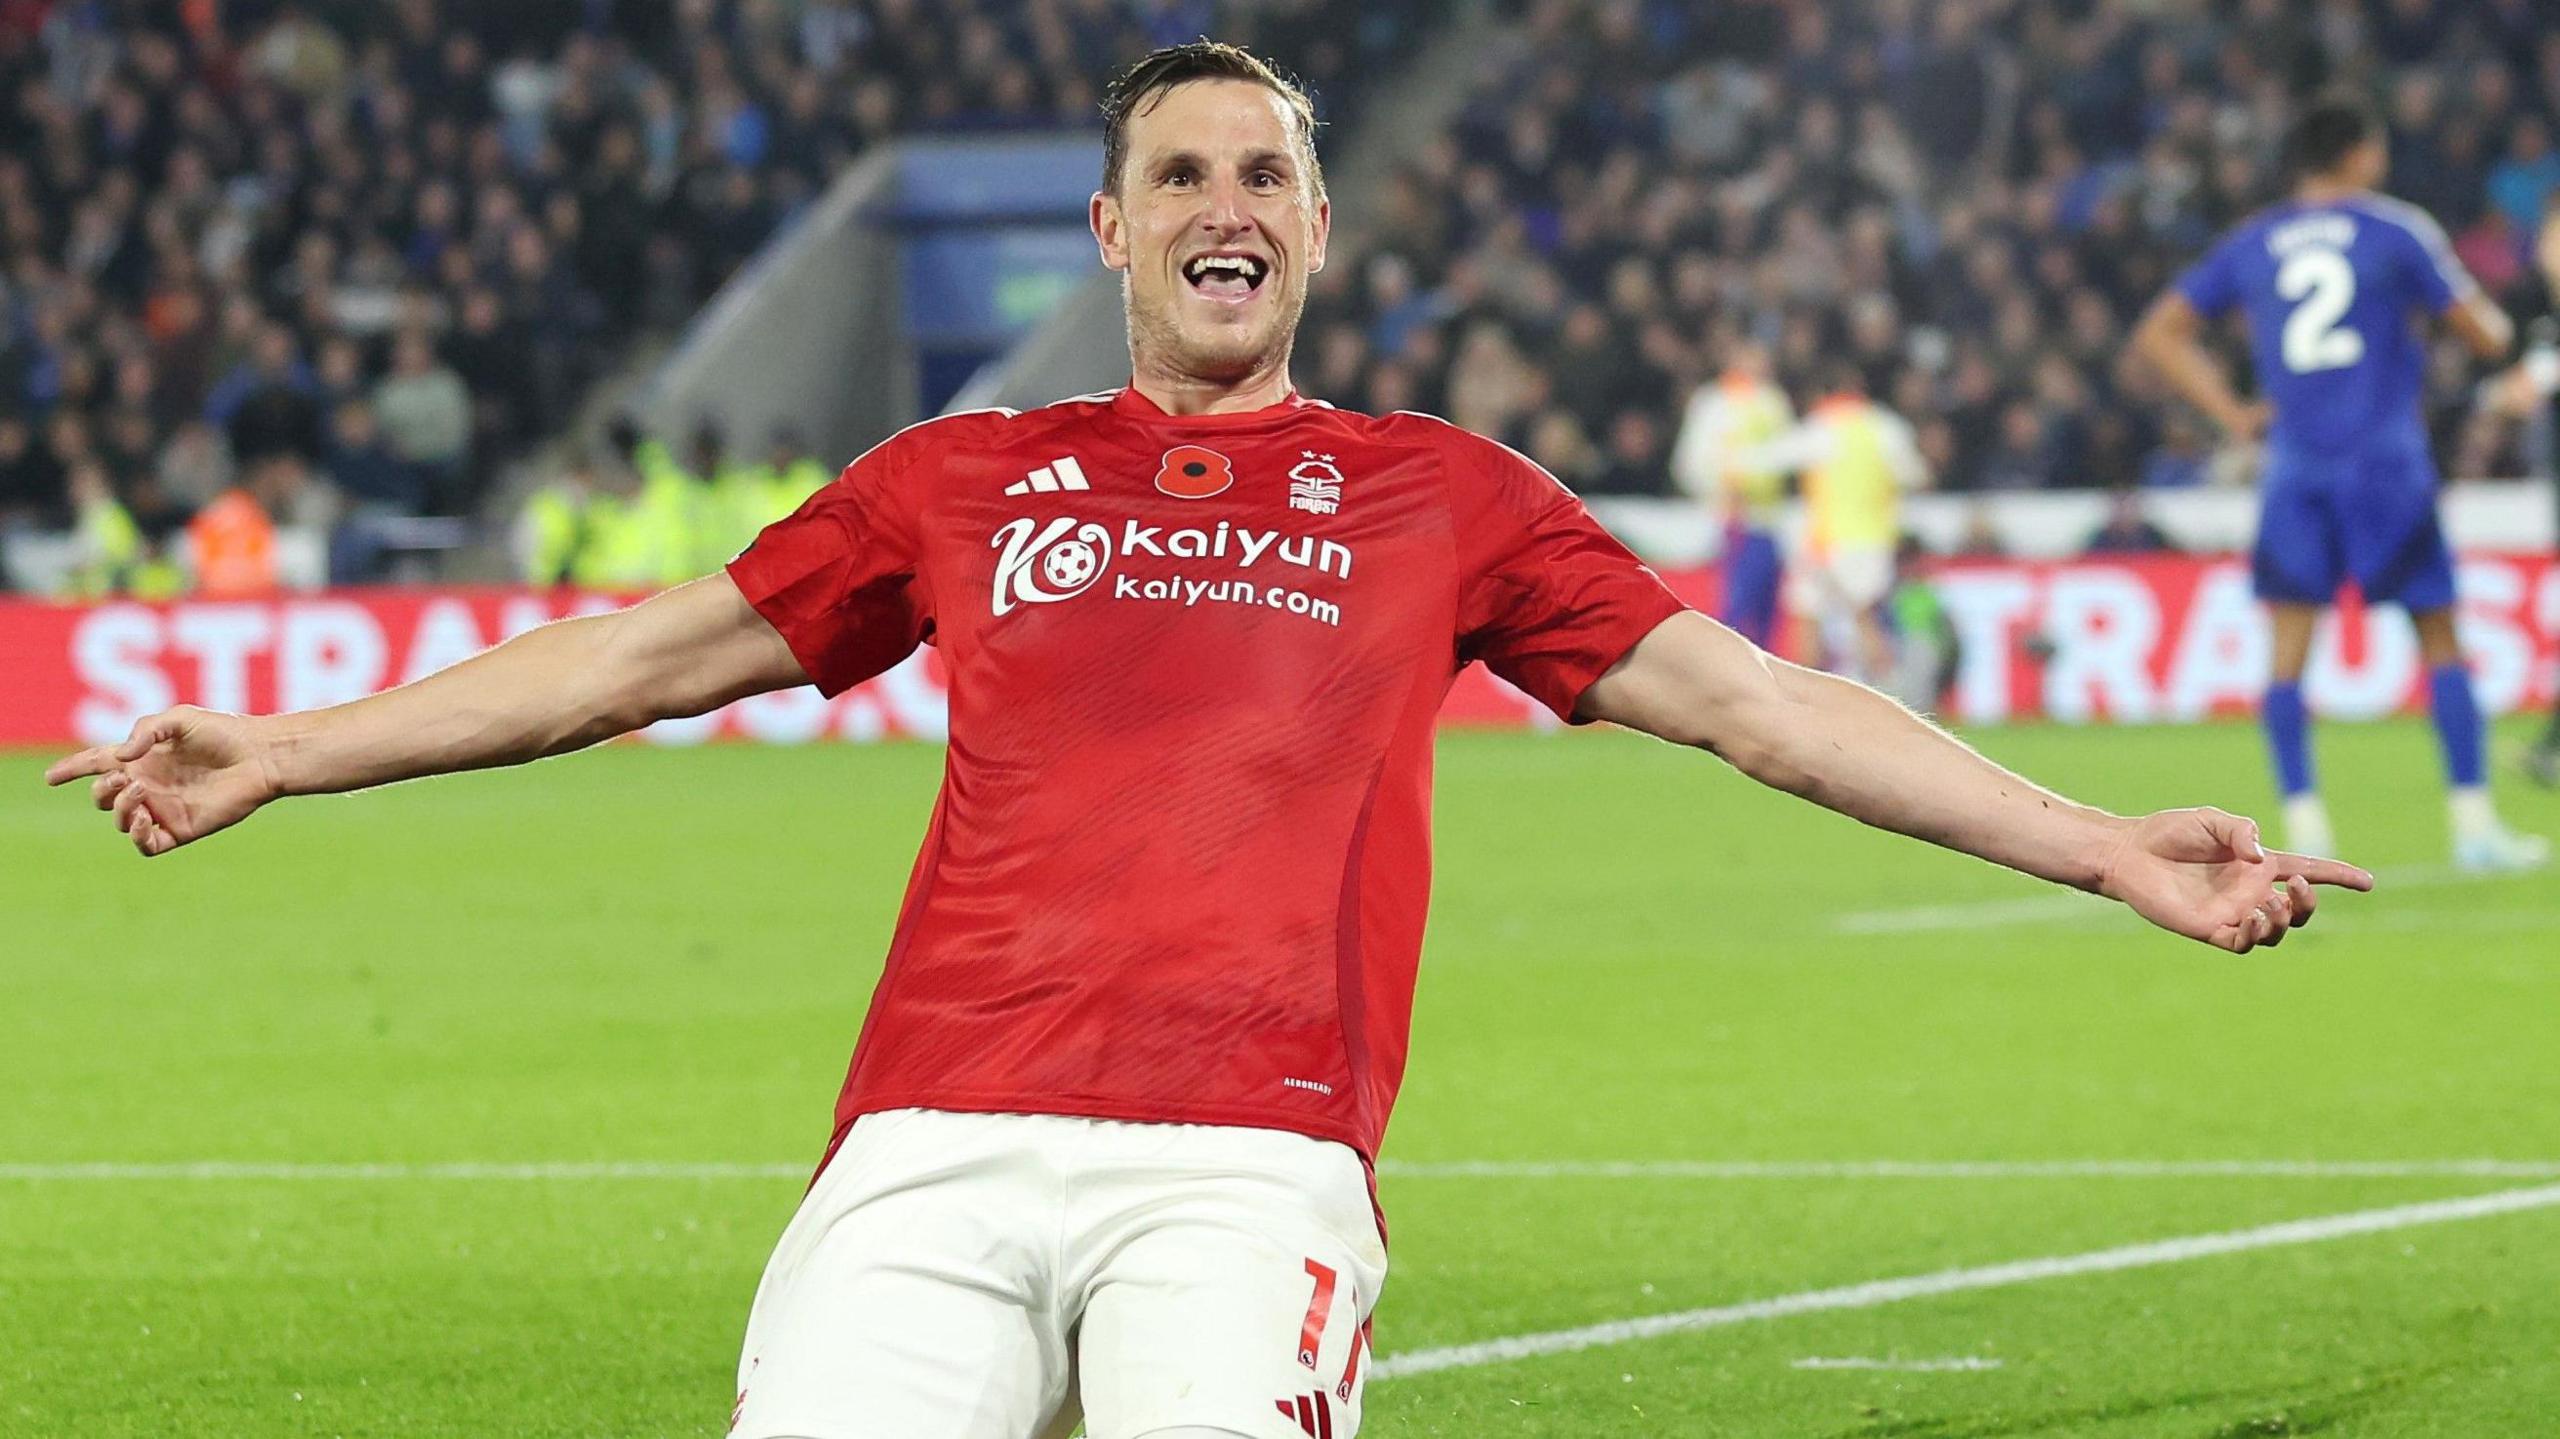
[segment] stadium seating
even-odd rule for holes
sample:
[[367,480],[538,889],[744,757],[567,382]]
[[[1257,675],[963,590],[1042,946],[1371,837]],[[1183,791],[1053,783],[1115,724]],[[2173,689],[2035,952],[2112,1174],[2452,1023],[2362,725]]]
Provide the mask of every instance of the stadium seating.
[[[672,330],[855,156],[889,136],[920,131],[1092,127],[1102,77],[1149,47],[1209,31],[1291,57],[1336,116],[1432,6],[1381,19],[1348,0],[1165,0],[666,0],[528,4],[496,0],[241,0],[185,5],[122,0],[16,0],[0,7],[0,531],[70,529],[83,476],[101,475],[153,547],[236,482],[300,525],[475,513],[502,462],[566,425],[582,392],[640,333]],[[341,577],[363,577],[372,545],[340,547]]]
[[[115,494],[152,543],[241,480],[306,526],[476,512],[502,462],[562,429],[587,386],[644,333],[670,331],[854,156],[898,133],[1090,125],[1099,76],[1147,46],[1206,32],[1247,41],[1300,69],[1335,122],[1416,42],[1437,5],[1365,6],[1353,0],[591,0],[587,3],[22,0],[0,7],[0,532],[71,527],[74,492]],[[1964,490],[2195,482],[2207,439],[2116,362],[2129,320],[2215,228],[2274,192],[2273,143],[2292,96],[2333,80],[2375,87],[2396,127],[2398,190],[2442,218],[2466,264],[2523,309],[2541,308],[2522,250],[2559,178],[2560,49],[2513,0],[2369,0],[2365,3],[1893,0],[1871,6],[1499,0],[1514,25],[1457,121],[1363,205],[1381,247],[1320,277],[1298,366],[1311,392],[1362,408],[1424,407],[1524,448],[1587,493],[1659,493],[1682,397],[1711,370],[1719,336],[1746,329],[1769,339],[1800,402],[1819,359],[1847,356],[1916,426],[1944,486]],[[2465,396],[2438,385],[2440,438],[2461,431]],[[368,574],[372,548],[339,546],[339,573]]]
[[[1681,400],[1712,369],[1719,336],[1744,329],[1769,342],[1800,405],[1821,362],[1845,355],[1915,425],[1943,486],[1987,490],[2195,482],[2199,436],[2117,363],[2122,338],[2143,306],[2223,224],[2279,192],[2273,155],[2291,99],[2319,84],[2362,85],[2384,102],[2399,146],[2393,188],[2440,217],[2470,268],[2528,314],[2539,307],[2521,253],[2560,174],[2547,123],[2560,101],[2560,40],[2536,31],[2533,5],[2419,0],[2334,4],[1982,0],[1808,6],[1749,0],[1705,6],[1613,0],[1526,0],[1510,46],[1485,60],[1469,106],[1395,181],[1379,231],[1395,239],[1319,286],[1301,353],[1302,381],[1337,404],[1434,410],[1531,453],[1585,492],[1660,491]],[[2459,386],[2437,386],[2436,431],[2450,445],[2467,407]]]

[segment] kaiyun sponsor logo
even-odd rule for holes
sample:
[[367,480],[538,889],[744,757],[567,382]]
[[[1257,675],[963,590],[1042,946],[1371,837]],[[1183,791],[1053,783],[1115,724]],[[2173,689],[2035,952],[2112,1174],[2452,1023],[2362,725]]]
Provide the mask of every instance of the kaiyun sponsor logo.
[[[1126,521],[1116,535],[1106,525],[1069,516],[1048,519],[1018,518],[1003,525],[989,542],[999,552],[993,578],[992,613],[1000,618],[1021,605],[1059,602],[1082,594],[1111,572],[1115,561],[1141,556],[1186,560],[1228,560],[1240,571],[1268,564],[1312,571],[1348,581],[1354,561],[1351,549],[1341,542],[1236,526],[1226,520],[1209,527],[1171,527]],[[1282,586],[1262,586],[1243,580],[1142,579],[1121,574],[1115,582],[1114,597],[1176,600],[1190,606],[1209,600],[1263,604],[1339,624],[1339,606]]]
[[1112,591],[1113,598],[1178,603],[1187,608],[1208,604],[1233,604],[1281,610],[1311,618],[1327,626],[1339,627],[1341,620],[1341,606],[1287,586],[1265,586],[1243,579],[1199,580],[1177,576],[1143,580],[1127,575],[1115,576]]
[[1089,588],[1110,568],[1113,553],[1111,533],[1102,524],[1060,516],[1045,523],[1026,517],[1003,525],[990,544],[1000,552],[994,576],[991,611],[999,618],[1023,603],[1050,603],[1069,599]]

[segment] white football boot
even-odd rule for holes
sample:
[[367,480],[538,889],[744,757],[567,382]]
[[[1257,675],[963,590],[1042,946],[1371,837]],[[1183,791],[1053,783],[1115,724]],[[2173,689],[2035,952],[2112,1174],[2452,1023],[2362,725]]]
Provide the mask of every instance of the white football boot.
[[2512,873],[2537,869],[2550,862],[2551,843],[2543,837],[2512,831],[2496,816],[2485,787],[2470,786],[2454,789],[2448,799],[2454,837],[2453,863],[2456,870],[2468,873]]
[[2499,822],[2458,836],[2454,846],[2453,864],[2457,870],[2469,873],[2514,873],[2538,869],[2550,862],[2551,842],[2543,836],[2519,833]]

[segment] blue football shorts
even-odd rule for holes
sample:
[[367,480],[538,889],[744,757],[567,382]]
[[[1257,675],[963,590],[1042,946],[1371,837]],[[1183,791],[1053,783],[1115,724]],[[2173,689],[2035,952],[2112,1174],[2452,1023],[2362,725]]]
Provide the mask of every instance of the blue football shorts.
[[1732,524],[1727,530],[1724,551],[1724,588],[1718,619],[1764,648],[1770,644],[1778,611],[1783,564],[1775,536],[1766,529]]
[[2453,559],[2437,511],[2437,472],[2423,441],[2339,454],[2270,447],[2262,482],[2262,508],[2252,564],[2255,593],[2267,602],[2329,604],[2346,581],[2353,580],[2368,602],[2397,604],[2416,614],[2451,606],[2455,592]]

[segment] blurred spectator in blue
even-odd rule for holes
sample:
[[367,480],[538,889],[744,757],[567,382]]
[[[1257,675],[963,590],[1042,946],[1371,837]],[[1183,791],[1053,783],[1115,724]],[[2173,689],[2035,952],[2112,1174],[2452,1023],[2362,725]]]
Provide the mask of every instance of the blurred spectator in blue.
[[299,354],[299,344],[291,328],[272,322],[262,322],[256,330],[249,354],[229,369],[208,394],[202,410],[206,419],[229,426],[252,396],[263,390],[279,389],[306,398],[317,393],[316,377]]
[[2143,492],[2131,486],[2110,490],[2108,515],[2083,545],[2085,554],[2116,555],[2158,553],[2174,548],[2165,533],[2147,517]]
[[418,466],[395,454],[385,442],[373,406],[361,397],[347,399],[337,406],[332,416],[332,442],[325,466],[328,476],[352,506],[405,515],[421,514],[429,496],[426,475]]
[[225,422],[234,456],[245,469],[270,460],[287,461],[299,469],[317,459],[321,445],[318,388],[309,368],[299,357],[293,333],[281,324],[268,324],[258,335],[254,361],[239,376],[241,384],[218,389],[207,405],[207,418]]
[[363,398],[350,398],[337,405],[332,416],[331,448],[325,463],[325,475],[346,502],[329,542],[329,577],[332,584],[364,584],[381,578],[384,550],[383,521],[421,514],[429,498],[426,474],[419,466],[396,457],[384,443],[371,405]]
[[2490,171],[2487,181],[2488,195],[2514,235],[2521,237],[2533,233],[2540,221],[2546,199],[2560,186],[2560,154],[2554,154],[2547,124],[2541,116],[2529,111],[2519,114],[2509,132],[2505,154]]
[[1989,491],[2042,489],[2051,479],[2043,422],[2034,405],[2023,399],[2010,401],[1999,410],[1996,443],[1972,470],[1973,488]]
[[2181,411],[2170,416],[2165,425],[2163,442],[2144,459],[2140,482],[2145,488],[2156,489],[2194,488],[2206,483],[2211,455],[2202,427],[2195,418]]

